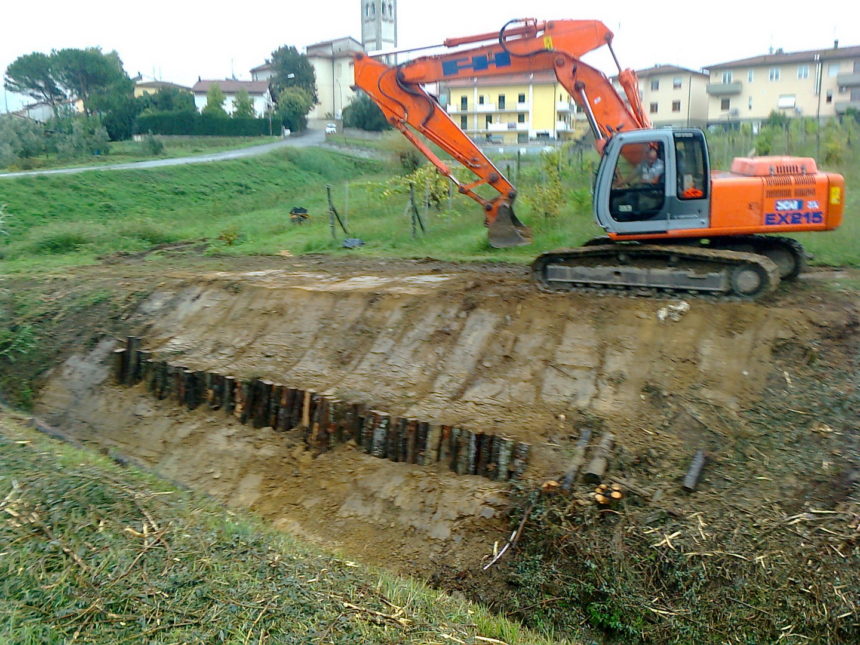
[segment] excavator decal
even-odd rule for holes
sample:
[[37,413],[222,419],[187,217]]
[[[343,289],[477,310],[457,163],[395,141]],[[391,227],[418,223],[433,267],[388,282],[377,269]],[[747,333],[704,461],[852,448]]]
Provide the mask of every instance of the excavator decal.
[[442,64],[443,73],[445,77],[456,75],[465,70],[480,71],[488,70],[492,67],[499,69],[505,68],[511,66],[511,58],[509,53],[502,51],[490,52],[485,55],[479,55],[468,58],[461,58],[445,61]]

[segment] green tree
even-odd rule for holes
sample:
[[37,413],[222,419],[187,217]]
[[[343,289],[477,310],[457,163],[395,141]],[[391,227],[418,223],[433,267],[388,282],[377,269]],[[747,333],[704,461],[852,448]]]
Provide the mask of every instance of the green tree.
[[233,102],[233,109],[232,118],[255,118],[257,115],[253,103],[247,90],[243,88],[236,95]]
[[225,95],[217,83],[213,83],[209,88],[207,92],[207,105],[203,108],[202,113],[226,118],[228,116],[224,106],[226,99]]
[[196,109],[193,96],[190,92],[171,87],[167,87],[155,93],[143,95],[137,99],[142,106],[142,111],[147,113],[160,112],[196,112]]
[[285,127],[293,131],[301,131],[305,129],[307,125],[307,115],[313,106],[313,101],[311,97],[304,89],[297,87],[289,87],[281,91],[278,97],[276,114],[280,123]]
[[311,98],[312,106],[318,103],[318,99],[314,69],[306,56],[299,53],[295,47],[285,45],[272,52],[270,63],[273,68],[274,75],[270,81],[270,88],[273,96],[280,96],[281,92],[288,88],[303,88]]
[[369,131],[380,131],[388,129],[390,127],[381,110],[366,93],[360,92],[343,111],[343,119],[345,127],[351,127]]
[[127,91],[131,89],[130,80],[124,70],[120,59],[116,51],[105,54],[97,47],[83,49],[64,49],[52,52],[52,71],[60,87],[64,88],[69,98],[78,98],[83,102],[84,112],[88,115],[94,113],[93,98],[99,95],[116,91]]
[[109,85],[98,88],[92,92],[89,100],[90,108],[90,114],[99,116],[111,140],[123,140],[131,137],[135,120],[143,108],[142,103],[134,97],[134,82],[123,72],[112,81]]
[[54,75],[51,57],[42,53],[36,52],[20,56],[7,67],[4,78],[4,87],[10,91],[27,95],[38,101],[46,103],[51,106],[55,116],[57,116],[57,106],[64,100],[65,96]]

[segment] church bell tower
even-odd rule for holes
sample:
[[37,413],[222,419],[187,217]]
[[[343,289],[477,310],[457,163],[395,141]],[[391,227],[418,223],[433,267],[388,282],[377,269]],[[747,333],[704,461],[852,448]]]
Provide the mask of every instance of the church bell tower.
[[397,0],[362,0],[362,29],[361,38],[364,49],[368,52],[397,49]]

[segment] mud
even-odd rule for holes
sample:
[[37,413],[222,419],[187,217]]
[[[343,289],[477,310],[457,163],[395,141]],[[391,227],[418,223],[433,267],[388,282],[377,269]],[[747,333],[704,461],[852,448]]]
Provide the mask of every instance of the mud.
[[[129,322],[129,331],[143,337],[154,356],[197,370],[270,379],[407,416],[508,436],[534,445],[528,477],[536,481],[560,475],[582,424],[611,429],[623,454],[654,450],[677,456],[677,469],[683,472],[692,450],[713,440],[710,414],[735,415],[760,398],[771,375],[774,348],[790,343],[803,347],[829,326],[844,324],[846,309],[799,306],[783,295],[765,304],[713,303],[695,300],[676,321],[658,314],[668,301],[537,293],[522,269],[508,266],[469,268],[435,262],[298,260],[242,271],[181,271],[164,275]],[[75,354],[54,371],[41,392],[37,413],[82,438],[140,460],[162,474],[205,491],[230,504],[249,507],[286,530],[341,550],[346,555],[409,572],[473,569],[509,532],[506,488],[485,479],[374,459],[347,445],[314,458],[297,436],[241,426],[232,419],[178,409],[173,403],[153,400],[140,385],[130,390],[112,385],[108,373],[114,340],[107,339],[89,352]],[[664,424],[668,405],[679,412]]]

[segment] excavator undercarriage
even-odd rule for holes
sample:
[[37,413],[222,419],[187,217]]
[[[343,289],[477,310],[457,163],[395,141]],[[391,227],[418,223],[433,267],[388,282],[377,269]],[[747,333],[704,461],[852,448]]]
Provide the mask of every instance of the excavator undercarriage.
[[770,258],[755,252],[745,252],[685,244],[600,243],[600,238],[582,247],[543,253],[532,264],[533,276],[543,290],[555,292],[564,291],[604,292],[619,295],[650,296],[700,296],[748,300],[757,299],[775,290],[780,282],[780,267]]

